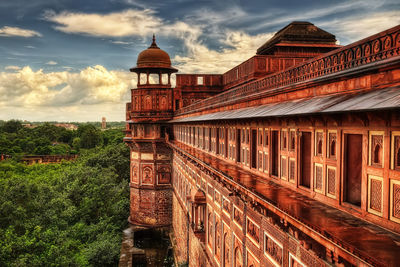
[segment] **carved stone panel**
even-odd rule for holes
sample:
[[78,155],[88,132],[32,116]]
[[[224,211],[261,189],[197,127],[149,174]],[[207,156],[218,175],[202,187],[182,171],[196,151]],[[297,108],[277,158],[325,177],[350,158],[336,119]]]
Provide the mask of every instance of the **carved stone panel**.
[[282,266],[283,258],[283,249],[282,244],[279,243],[268,234],[266,232],[264,236],[265,240],[264,253],[266,254],[269,259],[273,261],[276,265],[281,266]]
[[139,183],[138,170],[138,165],[134,163],[132,164],[131,165],[131,183],[137,184]]
[[153,183],[153,164],[143,164],[142,167],[142,184],[148,184],[152,185]]
[[169,165],[164,165],[158,165],[157,176],[158,174],[158,184],[169,184],[171,179],[171,169]]
[[323,154],[323,133],[322,131],[318,131],[316,132],[315,143],[315,155],[318,156],[322,156]]
[[255,241],[257,246],[258,244],[259,246],[260,236],[260,227],[253,222],[252,220],[248,219],[247,218],[246,232],[248,236],[250,236],[253,242]]
[[370,158],[370,165],[373,166],[378,167],[382,167],[383,165],[383,135],[379,134],[375,134],[373,132],[370,136],[370,154],[369,152]]
[[313,180],[315,181],[314,186],[315,191],[320,192],[324,191],[323,190],[323,165],[321,164],[317,164],[316,162],[314,172],[315,179]]
[[392,140],[393,140],[391,155],[392,155],[392,169],[399,170],[400,170],[400,133],[397,133],[399,134],[394,135]]
[[382,215],[382,208],[383,190],[382,186],[383,184],[383,178],[377,176],[369,175],[368,178],[369,191],[368,196],[368,211],[374,214],[378,215]]
[[400,223],[400,181],[398,180],[391,180],[391,219],[399,223]]
[[236,207],[234,207],[234,221],[237,222],[237,223],[241,228],[243,224],[243,212],[241,211]]
[[223,198],[223,209],[226,213],[230,215],[231,213],[231,208],[230,201],[228,200],[229,199]]
[[329,132],[328,135],[328,157],[331,159],[336,159],[337,149],[337,136],[336,132]]
[[281,159],[281,178],[287,180],[287,158],[284,156],[282,156]]
[[327,195],[333,197],[335,197],[336,193],[336,168],[334,167],[328,166],[327,169]]
[[290,181],[294,182],[295,180],[295,159],[289,159],[289,181]]
[[216,189],[214,195],[215,199],[214,200],[215,204],[219,205],[220,207],[221,203],[221,195]]

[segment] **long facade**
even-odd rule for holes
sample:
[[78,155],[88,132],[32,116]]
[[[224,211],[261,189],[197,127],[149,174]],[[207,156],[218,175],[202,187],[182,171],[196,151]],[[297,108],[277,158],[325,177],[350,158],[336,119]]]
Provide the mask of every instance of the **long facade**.
[[[307,22],[293,22],[278,32],[260,48],[255,56],[221,75],[195,74],[176,74],[176,88],[170,86],[170,75],[178,70],[172,68],[168,55],[154,44],[139,55],[136,68],[130,69],[139,75],[138,87],[132,90],[132,100],[127,105],[127,124],[125,141],[131,148],[131,223],[149,227],[171,227],[176,263],[195,266],[400,266],[400,25],[344,47],[337,46],[333,35]],[[158,75],[152,82],[152,74]]]

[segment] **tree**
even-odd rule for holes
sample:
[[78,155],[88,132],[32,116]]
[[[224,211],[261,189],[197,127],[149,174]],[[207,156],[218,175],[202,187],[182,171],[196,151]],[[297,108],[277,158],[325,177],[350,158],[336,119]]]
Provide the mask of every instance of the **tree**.
[[94,126],[90,124],[86,124],[88,125],[79,126],[78,131],[78,136],[79,136],[81,140],[80,145],[81,148],[93,148],[99,145],[101,145],[103,140],[102,137],[100,130],[98,129]]
[[22,127],[22,125],[20,121],[14,120],[8,120],[10,121],[5,122],[2,127],[1,127],[4,132],[11,133],[17,133]]

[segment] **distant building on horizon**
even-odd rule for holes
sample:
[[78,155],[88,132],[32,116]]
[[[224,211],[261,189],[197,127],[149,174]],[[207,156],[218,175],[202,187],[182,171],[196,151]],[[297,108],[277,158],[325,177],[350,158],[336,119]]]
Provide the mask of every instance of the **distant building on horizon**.
[[102,117],[102,122],[101,127],[102,129],[106,129],[107,125],[106,124],[106,117]]

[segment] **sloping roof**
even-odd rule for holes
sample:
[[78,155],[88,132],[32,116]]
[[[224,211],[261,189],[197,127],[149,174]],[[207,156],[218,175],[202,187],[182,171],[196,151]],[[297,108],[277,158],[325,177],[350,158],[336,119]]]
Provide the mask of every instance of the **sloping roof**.
[[257,50],[257,54],[267,54],[276,44],[281,43],[286,43],[323,44],[330,44],[334,45],[336,42],[336,37],[332,34],[325,31],[317,27],[313,24],[309,22],[304,22],[296,21],[291,23],[279,31],[270,39]]
[[355,94],[335,95],[295,100],[247,108],[226,111],[175,119],[170,122],[193,122],[200,121],[223,120],[243,119],[267,117],[277,117],[325,113],[333,113],[355,111],[365,111],[387,109],[400,108],[400,86],[395,87]]

